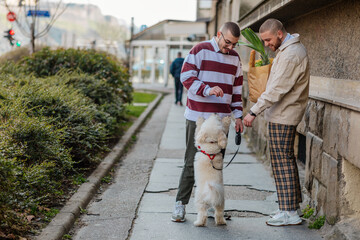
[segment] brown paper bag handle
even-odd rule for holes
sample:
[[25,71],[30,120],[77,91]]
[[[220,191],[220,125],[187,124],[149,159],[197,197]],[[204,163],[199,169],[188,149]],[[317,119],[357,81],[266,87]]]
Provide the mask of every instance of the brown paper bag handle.
[[249,67],[255,67],[255,50],[252,50],[250,54],[249,65]]

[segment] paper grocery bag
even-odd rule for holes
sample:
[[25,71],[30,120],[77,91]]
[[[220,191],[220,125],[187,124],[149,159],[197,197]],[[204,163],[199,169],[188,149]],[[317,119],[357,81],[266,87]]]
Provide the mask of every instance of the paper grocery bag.
[[249,93],[249,97],[250,101],[256,103],[261,94],[265,91],[267,82],[270,72],[272,64],[271,63],[267,65],[263,66],[255,67],[255,50],[252,50],[250,54],[249,66],[248,77]]

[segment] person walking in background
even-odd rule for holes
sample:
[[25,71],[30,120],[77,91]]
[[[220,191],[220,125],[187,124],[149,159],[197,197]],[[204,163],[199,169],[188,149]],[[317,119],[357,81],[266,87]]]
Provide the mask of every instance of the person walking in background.
[[183,106],[182,101],[183,86],[180,80],[180,75],[182,67],[184,61],[184,57],[183,59],[182,56],[181,52],[178,52],[177,57],[172,63],[170,67],[170,72],[174,78],[175,80],[175,104],[177,104],[181,106]]
[[186,89],[188,90],[186,110],[184,115],[186,119],[186,148],[183,168],[179,183],[175,206],[171,219],[173,222],[181,222],[185,221],[185,206],[189,201],[194,184],[194,158],[197,150],[194,144],[194,137],[196,125],[196,120],[200,117],[206,119],[213,113],[217,113],[221,118],[233,114],[236,120],[235,125],[236,131],[243,131],[242,118],[242,86],[243,80],[241,62],[238,54],[233,49],[237,46],[240,35],[240,30],[238,24],[231,22],[226,22],[211,40],[202,42],[194,46],[186,57],[184,63],[181,74],[181,81]]
[[309,92],[309,79],[310,77],[308,56],[305,48],[299,38],[299,34],[295,34],[291,35],[287,33],[282,23],[275,19],[267,19],[261,26],[259,32],[264,44],[269,47],[273,52],[278,51],[272,66],[265,92],[259,97],[257,102],[251,109],[244,119],[245,126],[251,127],[255,117],[265,110],[265,120],[268,121],[270,158],[277,191],[279,209],[266,223],[271,226],[281,226],[301,224],[302,221],[297,212],[299,205],[302,201],[298,170],[296,160],[294,154],[294,144],[296,127],[300,122],[306,109]]

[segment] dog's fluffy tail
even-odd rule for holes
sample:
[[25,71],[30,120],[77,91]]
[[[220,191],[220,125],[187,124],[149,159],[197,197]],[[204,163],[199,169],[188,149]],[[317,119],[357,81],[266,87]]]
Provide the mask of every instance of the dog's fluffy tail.
[[222,185],[214,182],[207,182],[205,186],[205,187],[204,191],[208,193],[204,195],[207,197],[203,200],[213,206],[218,205],[218,204],[223,202],[224,200],[224,189]]

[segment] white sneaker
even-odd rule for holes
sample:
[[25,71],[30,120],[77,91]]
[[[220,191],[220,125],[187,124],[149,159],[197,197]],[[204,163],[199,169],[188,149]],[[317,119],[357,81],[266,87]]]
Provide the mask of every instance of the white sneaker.
[[[269,214],[271,215],[268,215],[272,218],[280,212],[282,211],[279,209],[277,209],[277,210]],[[302,211],[299,209],[297,209],[297,212],[299,216],[300,217],[304,216],[303,215]]]
[[280,209],[277,209],[277,210],[269,214],[271,215],[268,215],[272,218],[276,215],[281,212]]
[[283,226],[294,225],[298,225],[302,223],[302,219],[301,219],[296,211],[293,213],[288,212],[290,211],[280,211],[279,213],[275,215],[266,222],[267,225],[274,226]]
[[179,201],[175,203],[175,208],[173,214],[172,212],[171,220],[174,222],[184,222],[185,220],[185,205],[183,205],[181,201]]

